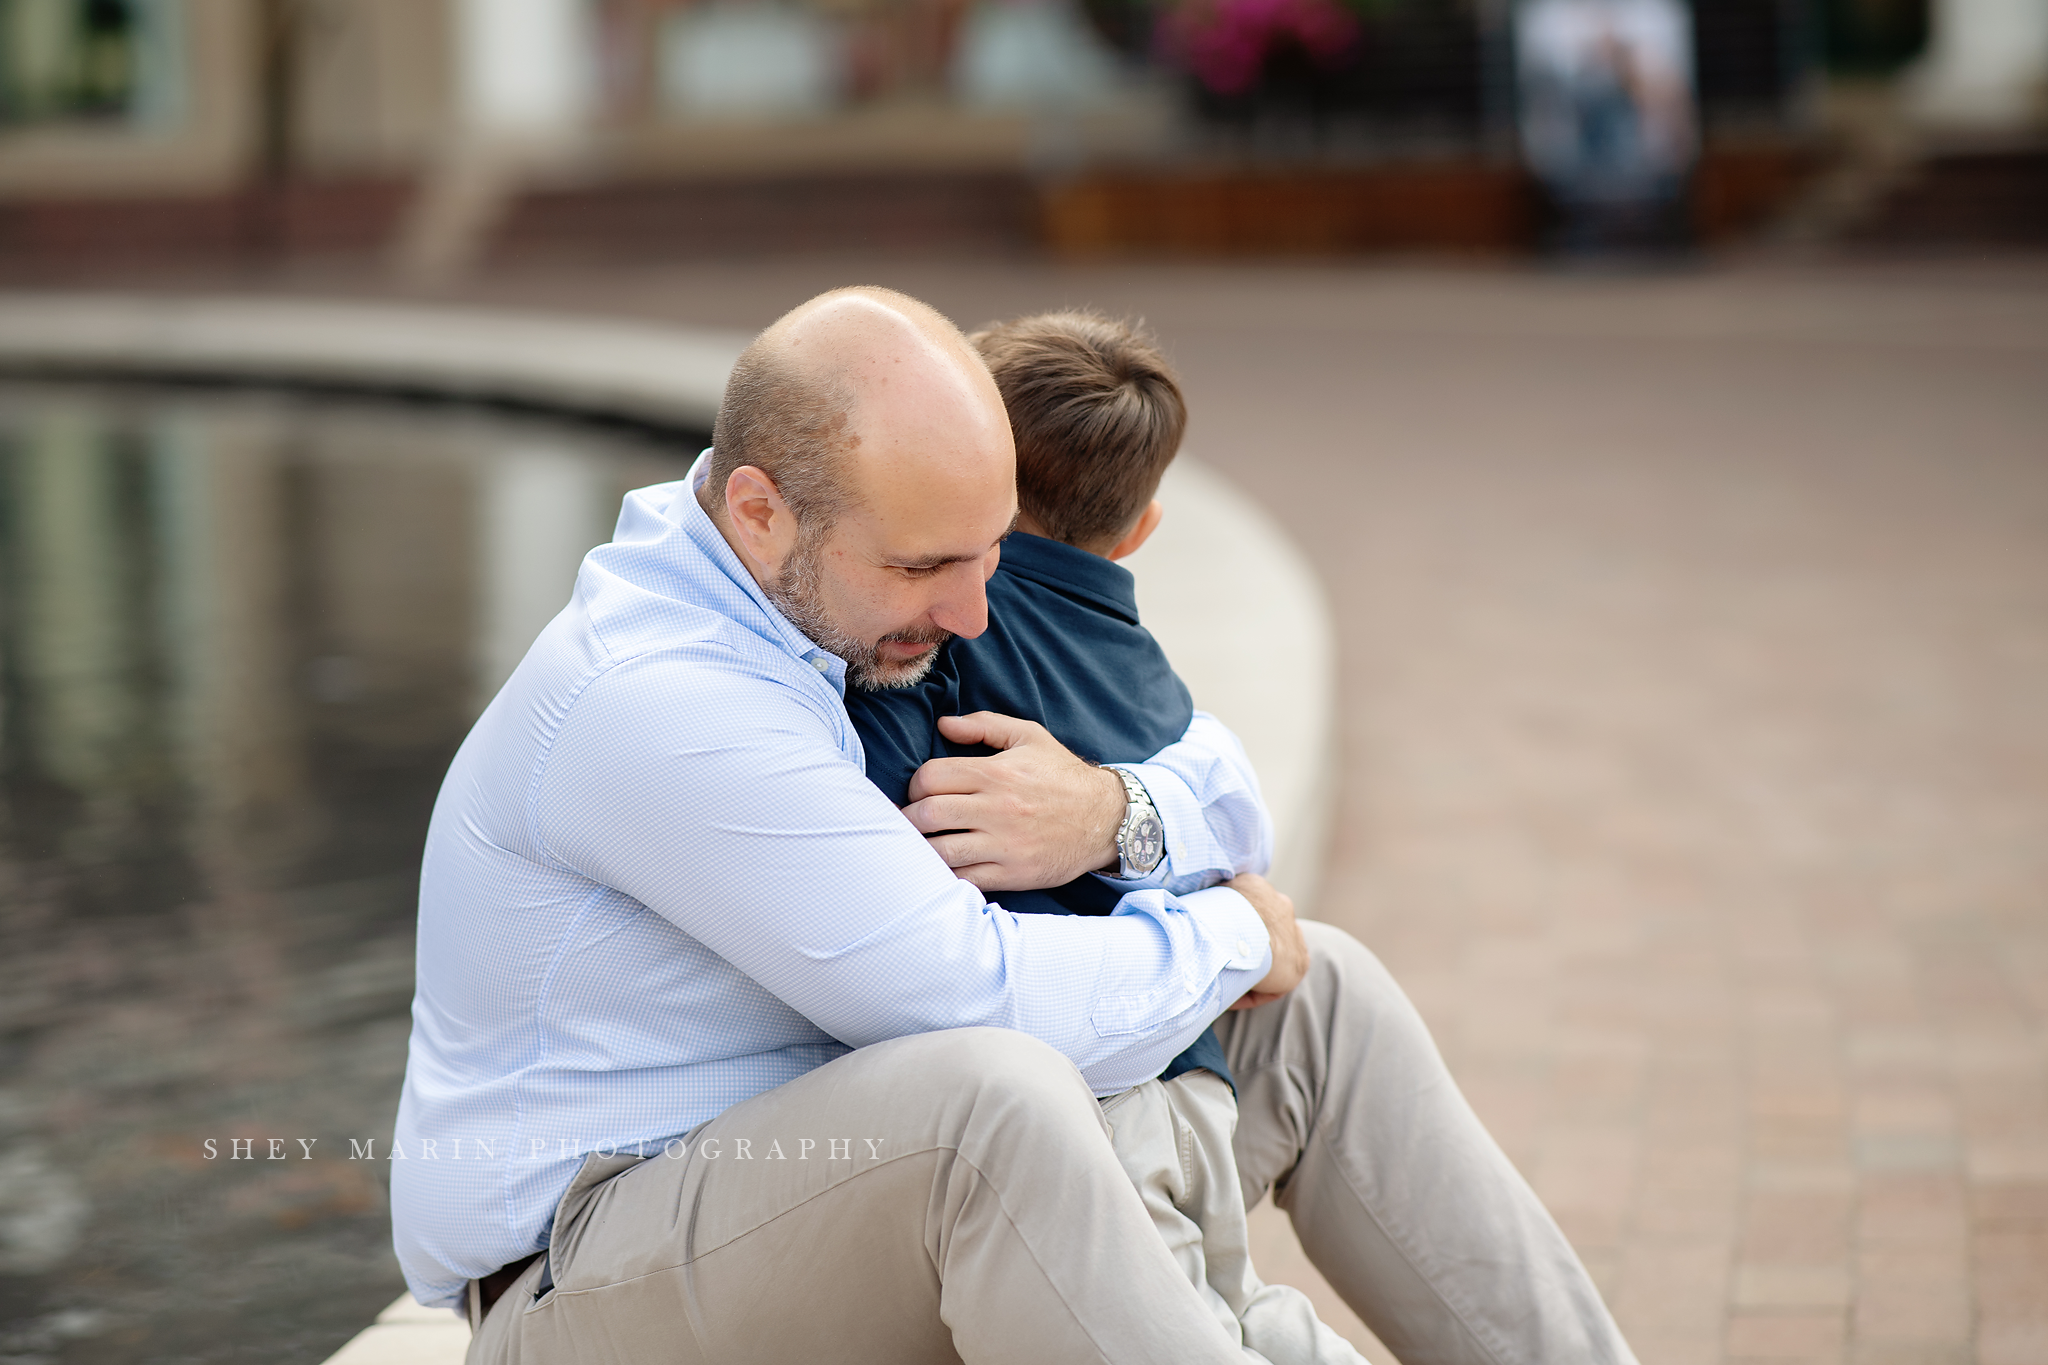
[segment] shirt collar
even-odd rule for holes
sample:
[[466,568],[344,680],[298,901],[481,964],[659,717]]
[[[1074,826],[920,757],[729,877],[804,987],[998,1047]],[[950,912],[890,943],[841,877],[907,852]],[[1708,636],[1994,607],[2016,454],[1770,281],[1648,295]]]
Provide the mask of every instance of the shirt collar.
[[1045,585],[1085,601],[1132,625],[1139,624],[1134,577],[1130,571],[1102,556],[1054,540],[1015,531],[1004,541],[998,569]]
[[846,686],[846,664],[841,658],[820,648],[789,621],[764,592],[702,506],[697,495],[707,479],[713,452],[709,447],[700,454],[685,477],[679,512],[674,519],[698,550],[754,601],[763,618],[756,630],[779,644],[786,652],[821,674],[843,698]]

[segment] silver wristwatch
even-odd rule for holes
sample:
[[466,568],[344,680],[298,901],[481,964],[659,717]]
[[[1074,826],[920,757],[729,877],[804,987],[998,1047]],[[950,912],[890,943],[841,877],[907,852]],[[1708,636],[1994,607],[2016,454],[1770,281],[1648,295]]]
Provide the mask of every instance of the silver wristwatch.
[[1119,857],[1118,878],[1129,880],[1148,876],[1157,868],[1164,855],[1164,833],[1163,824],[1143,784],[1131,773],[1121,768],[1110,767],[1120,778],[1125,788],[1128,804],[1115,838]]

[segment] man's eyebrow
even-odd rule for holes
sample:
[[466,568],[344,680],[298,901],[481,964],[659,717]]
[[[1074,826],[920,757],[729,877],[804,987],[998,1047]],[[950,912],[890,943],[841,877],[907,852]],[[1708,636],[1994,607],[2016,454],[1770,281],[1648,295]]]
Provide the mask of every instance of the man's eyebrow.
[[[979,559],[988,552],[983,551],[971,554],[941,554],[887,561],[891,567],[910,569],[930,569]],[[1016,529],[1021,513],[1021,507],[995,543],[999,544],[1008,539]]]

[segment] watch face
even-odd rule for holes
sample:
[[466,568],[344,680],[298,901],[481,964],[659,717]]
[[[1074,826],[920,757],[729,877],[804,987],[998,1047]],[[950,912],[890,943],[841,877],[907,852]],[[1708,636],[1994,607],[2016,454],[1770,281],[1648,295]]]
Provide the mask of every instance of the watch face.
[[1124,828],[1123,857],[1128,866],[1141,873],[1149,873],[1156,867],[1163,854],[1163,825],[1157,813],[1147,810]]

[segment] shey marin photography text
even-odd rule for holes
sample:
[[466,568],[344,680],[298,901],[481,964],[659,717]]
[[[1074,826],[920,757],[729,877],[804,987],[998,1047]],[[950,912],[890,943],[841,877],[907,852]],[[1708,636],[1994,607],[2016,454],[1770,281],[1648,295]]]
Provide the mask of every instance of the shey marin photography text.
[[[523,1153],[508,1137],[491,1140],[473,1137],[417,1138],[409,1150],[396,1140],[349,1138],[347,1160],[516,1160],[554,1162],[595,1155],[607,1158],[622,1154],[683,1160],[694,1149],[703,1160],[881,1160],[887,1148],[887,1138],[752,1136],[708,1137],[696,1142],[686,1136],[617,1145],[592,1144],[580,1139],[529,1140]],[[313,1160],[323,1138],[238,1137],[201,1139],[200,1146],[205,1160]],[[331,1151],[316,1154],[325,1157],[341,1155]]]

